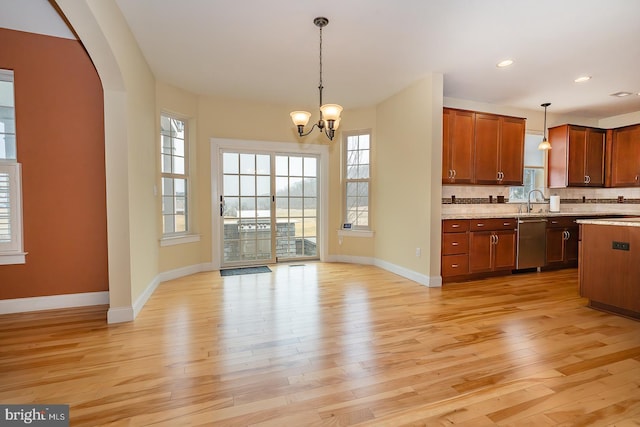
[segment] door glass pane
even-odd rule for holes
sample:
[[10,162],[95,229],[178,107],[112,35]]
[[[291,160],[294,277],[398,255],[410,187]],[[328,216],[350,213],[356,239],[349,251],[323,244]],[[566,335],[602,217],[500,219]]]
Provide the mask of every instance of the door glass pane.
[[[310,156],[289,156],[288,161],[284,160],[285,156],[278,156],[276,163],[277,174],[276,179],[276,213],[277,217],[276,256],[280,259],[306,257],[314,257],[318,256],[317,239],[318,180],[317,175],[318,158]],[[288,174],[286,173],[287,169],[284,165],[288,165]]]
[[271,245],[271,201],[270,156],[245,153],[224,152],[222,156],[223,182],[222,188],[223,198],[223,266],[232,263],[238,264],[258,262],[262,260],[269,261],[273,260]]

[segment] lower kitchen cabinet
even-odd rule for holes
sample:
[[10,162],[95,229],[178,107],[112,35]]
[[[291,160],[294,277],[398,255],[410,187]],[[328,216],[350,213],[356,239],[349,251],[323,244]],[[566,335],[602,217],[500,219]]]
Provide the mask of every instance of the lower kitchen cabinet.
[[442,223],[442,247],[441,272],[443,279],[455,277],[463,277],[469,273],[469,259],[468,254],[469,232],[469,220],[444,220]]
[[516,231],[516,221],[512,219],[489,219],[487,220],[472,220],[470,224],[469,251],[469,267],[470,273],[476,273],[489,272],[514,269],[516,262],[516,240],[517,236]]
[[441,272],[444,282],[474,278],[494,274],[498,272],[509,272],[515,268],[516,256],[516,234],[517,223],[515,219],[503,219],[453,220],[444,220],[442,224],[442,247]]
[[553,218],[548,220],[546,232],[546,267],[563,267],[576,266],[578,259],[578,246],[579,228],[575,217],[566,217],[562,218]]

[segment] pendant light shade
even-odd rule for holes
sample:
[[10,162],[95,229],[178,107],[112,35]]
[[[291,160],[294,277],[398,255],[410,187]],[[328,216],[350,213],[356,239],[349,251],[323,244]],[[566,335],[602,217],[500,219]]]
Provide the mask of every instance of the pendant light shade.
[[551,105],[550,103],[544,103],[540,105],[544,108],[544,118],[543,135],[543,139],[538,146],[538,150],[548,150],[552,148],[551,145],[547,139],[547,128],[546,123],[547,107]]

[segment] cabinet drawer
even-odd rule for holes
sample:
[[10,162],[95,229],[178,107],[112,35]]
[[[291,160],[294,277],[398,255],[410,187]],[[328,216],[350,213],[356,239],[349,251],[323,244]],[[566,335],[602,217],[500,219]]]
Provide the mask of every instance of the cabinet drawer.
[[470,220],[470,231],[499,230],[513,230],[517,228],[517,220],[514,218],[509,218],[497,219],[494,218],[490,219],[480,219]]
[[464,275],[468,273],[468,255],[464,254],[465,255],[447,255],[442,257],[442,273],[443,277]]
[[444,233],[443,236],[443,240],[442,255],[468,254],[468,233]]
[[442,233],[457,232],[464,232],[469,230],[469,220],[443,220],[442,225]]
[[547,221],[547,228],[564,228],[573,227],[577,226],[576,219],[575,217],[549,217]]

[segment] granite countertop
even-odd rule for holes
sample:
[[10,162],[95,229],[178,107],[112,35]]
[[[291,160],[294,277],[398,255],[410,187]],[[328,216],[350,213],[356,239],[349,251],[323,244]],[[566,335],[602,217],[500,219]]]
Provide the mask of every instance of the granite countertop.
[[606,219],[580,219],[576,222],[580,224],[603,225],[623,226],[630,227],[640,227],[640,218],[621,218],[613,219],[610,218]]
[[442,214],[441,217],[443,220],[450,219],[477,219],[500,218],[537,218],[560,217],[581,217],[585,218],[592,217],[603,217],[618,216],[625,215],[618,212],[592,212],[588,213],[566,212],[543,212],[521,213],[514,212],[516,213],[454,213]]

